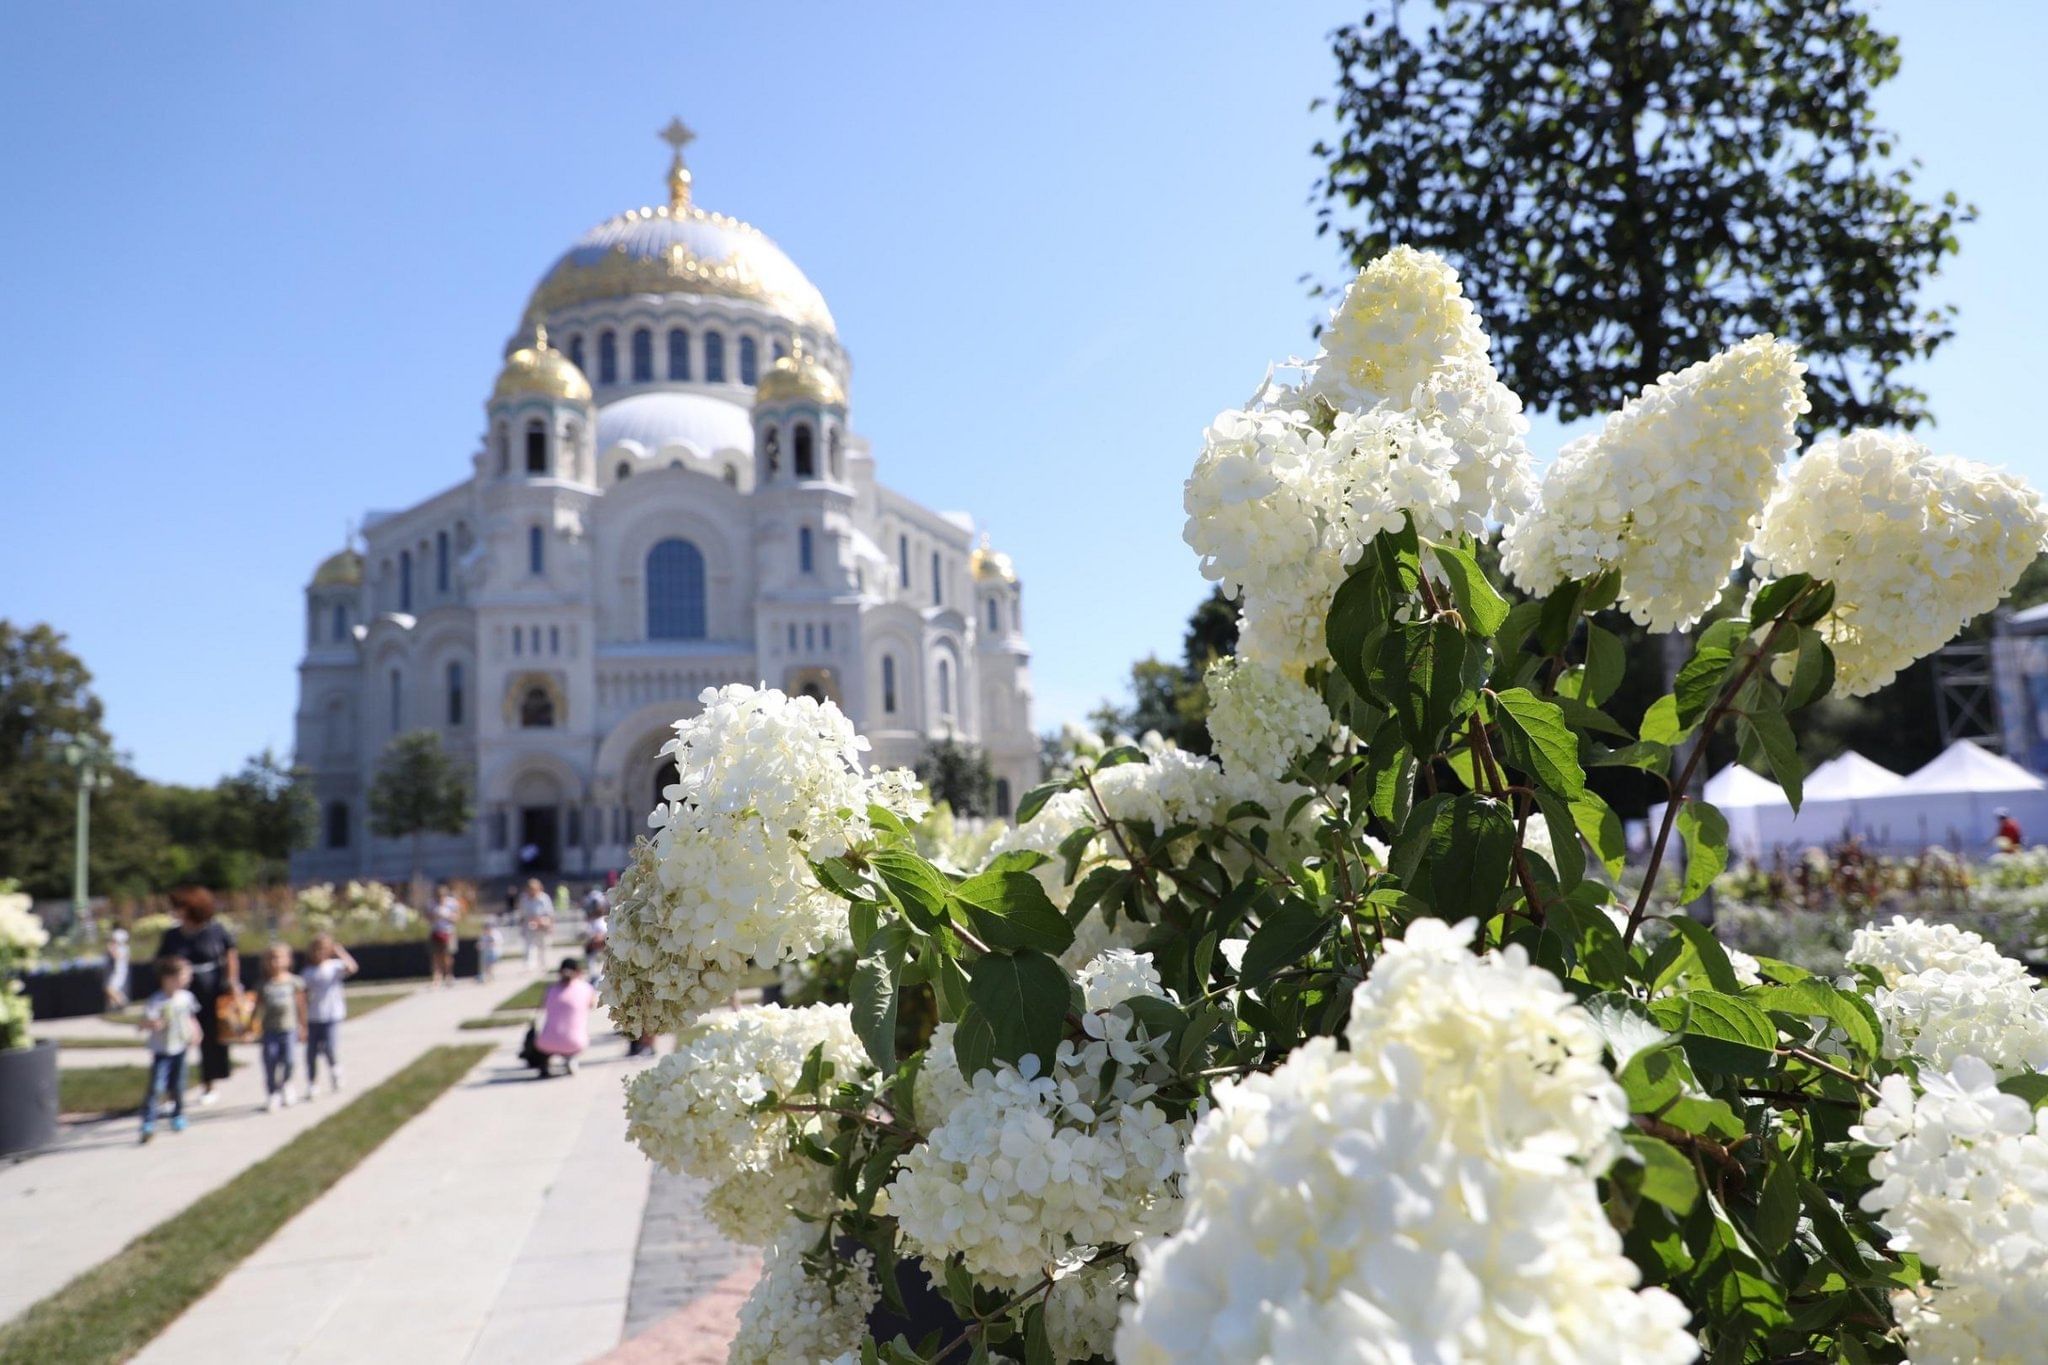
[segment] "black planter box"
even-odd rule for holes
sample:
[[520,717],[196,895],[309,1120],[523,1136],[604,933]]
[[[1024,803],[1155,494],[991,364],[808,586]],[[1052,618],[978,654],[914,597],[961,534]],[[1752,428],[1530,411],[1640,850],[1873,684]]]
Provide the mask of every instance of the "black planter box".
[[33,1150],[48,1143],[56,1132],[58,1116],[58,1046],[54,1041],[42,1040],[26,1048],[0,1051],[0,1156]]

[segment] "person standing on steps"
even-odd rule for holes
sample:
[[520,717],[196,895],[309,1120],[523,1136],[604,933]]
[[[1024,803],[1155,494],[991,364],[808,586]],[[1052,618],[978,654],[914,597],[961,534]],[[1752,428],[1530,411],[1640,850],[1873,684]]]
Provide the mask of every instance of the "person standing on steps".
[[529,880],[519,903],[519,914],[523,927],[526,965],[531,969],[538,970],[544,968],[546,952],[553,925],[553,906],[538,878]]
[[197,1000],[187,988],[191,975],[190,965],[181,958],[168,955],[157,960],[158,987],[144,1004],[141,1031],[146,1035],[151,1057],[149,1081],[143,1105],[139,1140],[146,1144],[152,1137],[160,1104],[168,1098],[173,1132],[183,1132],[187,1124],[184,1109],[184,1079],[187,1056],[200,1037]]
[[200,1053],[201,1107],[215,1103],[217,1084],[228,1077],[232,1069],[228,1031],[224,1030],[219,1006],[225,998],[238,1016],[243,1006],[239,956],[232,938],[218,919],[214,897],[203,887],[189,886],[173,891],[171,901],[179,920],[162,935],[155,956],[158,961],[175,956],[190,965],[189,989],[197,1004],[201,1034]]

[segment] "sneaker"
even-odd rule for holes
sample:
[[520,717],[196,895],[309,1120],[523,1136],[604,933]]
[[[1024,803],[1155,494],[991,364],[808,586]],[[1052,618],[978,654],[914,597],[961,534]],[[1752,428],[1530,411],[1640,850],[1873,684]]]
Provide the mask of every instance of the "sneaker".
[[139,1134],[139,1142],[143,1144],[150,1142],[153,1136],[153,1125],[146,1123],[141,1126]]
[[563,1058],[564,1064],[564,1075],[572,1075],[576,1074],[577,1067],[576,1060],[573,1056],[567,1056]]
[[198,1098],[198,1104],[202,1107],[212,1106],[217,1100],[217,1094],[211,1089],[205,1089]]
[[308,1103],[313,1102],[317,1096],[317,1092],[313,1083],[309,1081],[306,1086],[301,1098]]
[[184,1132],[187,1127],[187,1121],[184,1115],[180,1114],[173,1116],[170,1123],[171,1128],[173,1132]]
[[339,1067],[333,1067],[331,1071],[331,1091],[338,1093],[343,1087],[343,1076]]
[[288,1091],[280,1091],[278,1097],[283,1108],[290,1108],[295,1102],[293,1095]]
[[268,1095],[265,1108],[267,1113],[276,1113],[281,1107],[282,1095],[276,1092],[272,1092]]

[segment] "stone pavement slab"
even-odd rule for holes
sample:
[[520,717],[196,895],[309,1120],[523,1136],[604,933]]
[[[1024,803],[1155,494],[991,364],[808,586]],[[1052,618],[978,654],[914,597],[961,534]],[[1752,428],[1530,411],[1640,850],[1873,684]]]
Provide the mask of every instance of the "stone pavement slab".
[[[434,1044],[493,1035],[457,1031],[460,1020],[481,1014],[528,978],[521,972],[503,973],[488,987],[466,979],[450,989],[421,991],[342,1026],[339,1048],[348,1090],[274,1114],[263,1112],[263,1085],[253,1048],[237,1048],[237,1067],[212,1107],[197,1107],[197,1085],[188,1087],[189,1132],[174,1135],[163,1124],[154,1143],[140,1147],[134,1118],[79,1125],[50,1148],[0,1164],[0,1222],[11,1234],[0,1239],[0,1321],[5,1321],[115,1253],[148,1229],[183,1210],[333,1111],[337,1100],[382,1081]],[[101,1052],[102,1064],[119,1064],[129,1053]]]

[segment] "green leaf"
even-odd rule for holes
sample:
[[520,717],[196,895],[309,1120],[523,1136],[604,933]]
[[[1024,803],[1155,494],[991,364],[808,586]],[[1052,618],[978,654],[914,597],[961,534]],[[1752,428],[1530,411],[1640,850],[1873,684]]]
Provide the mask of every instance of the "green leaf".
[[[1734,658],[1729,649],[1707,645],[1704,641],[1680,671],[1674,685],[1676,721],[1687,730],[1697,725],[1721,693]],[[1645,725],[1650,721],[1646,714]]]
[[1773,1149],[1770,1164],[1759,1195],[1753,1230],[1758,1243],[1767,1254],[1774,1256],[1785,1250],[1797,1228],[1801,1204],[1798,1147],[1796,1142],[1791,1150]]
[[1749,619],[1752,626],[1761,626],[1777,617],[1814,583],[1810,574],[1796,573],[1767,583],[1758,589],[1750,610]]
[[1763,1010],[1804,1018],[1818,1017],[1841,1029],[1856,1058],[1866,1062],[1876,1058],[1880,1050],[1882,1030],[1874,1010],[1860,997],[1842,991],[1822,978],[1810,976],[1795,982],[1754,987],[1745,996]]
[[1491,638],[1505,624],[1510,607],[1495,589],[1474,557],[1462,548],[1445,544],[1432,544],[1431,548],[1443,569],[1460,613],[1471,633],[1483,638]]
[[1021,825],[1032,820],[1052,797],[1065,788],[1063,782],[1049,782],[1034,787],[1025,792],[1017,804],[1014,817],[1015,823]]
[[1389,850],[1388,869],[1406,885],[1413,884],[1434,836],[1436,823],[1456,798],[1450,793],[1440,793],[1426,798],[1414,806],[1401,826]]
[[995,949],[1030,948],[1057,954],[1073,944],[1074,931],[1047,895],[1038,878],[1032,872],[992,867],[956,885],[952,891],[953,899],[962,906],[978,937]]
[[2001,1092],[2017,1096],[2025,1100],[2035,1109],[2040,1109],[2048,1100],[2048,1075],[2035,1072],[2026,1072],[1998,1082],[1998,1088]]
[[857,961],[851,987],[851,1020],[855,1032],[877,1068],[885,1074],[896,1068],[895,1041],[899,999],[897,976],[903,961],[905,931],[900,922],[875,935],[870,951]]
[[1583,880],[1585,867],[1584,850],[1570,806],[1561,798],[1549,792],[1539,792],[1536,799],[1549,834],[1553,853],[1552,860],[1562,886],[1569,887]]
[[1692,725],[1680,723],[1676,698],[1669,693],[1655,701],[1647,708],[1638,732],[1640,739],[1646,743],[1672,747],[1683,741],[1691,732]]
[[1366,776],[1370,806],[1374,815],[1391,827],[1399,827],[1405,817],[1407,807],[1413,796],[1415,767],[1413,753],[1406,744],[1399,721],[1389,717],[1373,736],[1367,759]]
[[1820,700],[1832,690],[1835,674],[1833,653],[1817,630],[1801,627],[1798,635],[1793,676],[1787,688],[1785,704],[1788,710],[1798,710]]
[[1687,863],[1680,899],[1681,903],[1688,903],[1703,894],[1726,866],[1728,826],[1725,818],[1717,808],[1706,802],[1688,800],[1680,808],[1676,817],[1676,828],[1683,841]]
[[1785,792],[1796,814],[1802,802],[1805,766],[1798,753],[1797,741],[1784,715],[1775,709],[1761,708],[1751,712],[1743,722],[1757,737],[1774,776]]
[[1265,918],[1251,936],[1239,969],[1239,980],[1245,986],[1254,987],[1266,982],[1274,973],[1299,961],[1315,949],[1335,926],[1335,918],[1309,902],[1291,899],[1282,903]]
[[1766,1014],[1741,997],[1711,990],[1693,990],[1651,1001],[1651,1015],[1659,1024],[1680,1035],[1692,1064],[1704,1071],[1740,1075],[1766,1071],[1774,1063],[1778,1032]]
[[1618,877],[1626,861],[1627,845],[1625,829],[1619,817],[1597,793],[1589,788],[1570,802],[1570,810],[1579,832],[1605,867],[1610,877]]
[[1541,785],[1570,801],[1585,791],[1585,774],[1579,762],[1577,741],[1558,706],[1518,687],[1501,692],[1495,698],[1510,763],[1535,777]]
[[955,1031],[955,1050],[962,1074],[968,1078],[1000,1061],[1016,1065],[1027,1054],[1038,1058],[1040,1075],[1049,1071],[1064,1030],[1071,994],[1071,981],[1055,960],[1043,954],[1027,950],[1011,954],[991,954],[971,963],[968,969],[968,1007]]
[[1516,834],[1515,823],[1505,803],[1474,793],[1464,793],[1437,811],[1430,833],[1428,872],[1431,902],[1438,916],[1454,921],[1470,917],[1491,917],[1510,877]]
[[1712,931],[1702,924],[1685,916],[1674,916],[1664,922],[1686,944],[1679,957],[1662,972],[1653,984],[1653,990],[1660,989],[1674,980],[1696,975],[1711,990],[1731,995],[1739,994],[1742,989],[1725,950]]
[[1343,676],[1360,695],[1370,695],[1371,660],[1377,652],[1378,641],[1390,617],[1377,557],[1368,554],[1340,585],[1331,602],[1325,625],[1326,645]]
[[893,899],[915,925],[928,932],[946,920],[946,905],[950,886],[945,876],[916,854],[900,848],[887,848],[874,851],[869,864],[882,879]]
[[1692,1163],[1674,1147],[1659,1138],[1641,1133],[1632,1132],[1623,1134],[1628,1156],[1642,1166],[1641,1191],[1643,1196],[1682,1215],[1690,1212],[1699,1195],[1698,1175]]
[[1431,622],[1400,623],[1388,632],[1380,647],[1372,679],[1372,694],[1384,698],[1401,722],[1405,738],[1418,754],[1434,753],[1441,747],[1439,738],[1457,714],[1459,702],[1466,694],[1462,673],[1467,651],[1466,639],[1454,623],[1441,619]]
[[1595,707],[1605,702],[1622,682],[1626,671],[1626,654],[1620,639],[1612,633],[1588,622],[1585,643],[1585,681],[1581,697]]

